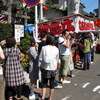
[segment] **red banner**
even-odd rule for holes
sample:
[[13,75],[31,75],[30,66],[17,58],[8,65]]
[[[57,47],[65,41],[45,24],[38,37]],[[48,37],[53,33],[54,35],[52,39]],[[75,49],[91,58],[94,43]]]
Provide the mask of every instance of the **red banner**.
[[81,31],[86,30],[94,30],[93,24],[92,23],[82,22],[84,21],[79,21],[79,30],[83,30]]
[[39,25],[38,27],[38,31],[40,34],[43,30],[44,31],[48,32],[49,28],[49,25],[47,24],[43,24],[45,25]]
[[74,25],[73,27],[72,24],[73,20],[65,20],[62,22],[52,22],[49,26],[48,24],[44,25],[40,25],[38,26],[39,30],[39,33],[43,32],[41,31],[46,31],[51,33],[54,34],[61,34],[63,30],[64,31],[66,29],[69,31],[75,31]]
[[94,23],[95,26],[100,27],[100,20],[95,20]]
[[[82,20],[82,18],[78,20],[74,20],[76,19],[74,17],[73,20],[67,19],[62,21],[60,20],[57,22],[52,21],[51,24],[49,21],[49,24],[45,23],[47,24],[43,24],[37,27],[39,27],[39,33],[43,31],[45,31],[49,32],[53,34],[61,34],[66,28],[69,32],[70,31],[76,32],[74,31],[78,32],[82,31],[86,32],[84,31],[96,30],[94,29],[94,25],[93,21],[89,21],[87,20],[85,21],[84,17]],[[95,20],[95,25],[99,26],[100,28],[99,24],[100,26],[100,19],[97,23]],[[74,22],[75,21],[77,22]]]
[[72,25],[73,20],[64,20],[62,23],[63,30],[67,29],[69,31],[75,31],[75,27],[73,26]]
[[60,22],[52,22],[54,23],[50,24],[50,32],[53,34],[61,34],[62,30],[62,26]]

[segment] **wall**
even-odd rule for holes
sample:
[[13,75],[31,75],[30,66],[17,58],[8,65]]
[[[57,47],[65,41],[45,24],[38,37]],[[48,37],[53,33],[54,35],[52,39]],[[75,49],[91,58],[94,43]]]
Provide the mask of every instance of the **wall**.
[[80,0],[68,0],[68,15],[77,14],[79,13]]
[[57,10],[56,11],[52,11],[52,14],[51,12],[45,15],[44,16],[44,20],[51,20],[57,18],[65,16],[63,15],[65,14],[61,11]]

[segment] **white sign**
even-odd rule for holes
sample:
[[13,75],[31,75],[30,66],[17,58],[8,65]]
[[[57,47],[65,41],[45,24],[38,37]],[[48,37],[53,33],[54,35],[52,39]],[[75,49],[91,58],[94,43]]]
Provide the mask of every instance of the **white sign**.
[[16,23],[14,27],[15,31],[14,29],[15,33],[15,36],[16,42],[20,42],[20,37],[24,37],[24,25],[17,25]]

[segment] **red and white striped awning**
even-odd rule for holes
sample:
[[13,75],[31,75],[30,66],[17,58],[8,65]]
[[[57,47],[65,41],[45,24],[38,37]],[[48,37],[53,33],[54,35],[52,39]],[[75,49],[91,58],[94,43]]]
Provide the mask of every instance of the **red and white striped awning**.
[[3,15],[1,15],[0,18],[0,23],[7,23],[7,16]]

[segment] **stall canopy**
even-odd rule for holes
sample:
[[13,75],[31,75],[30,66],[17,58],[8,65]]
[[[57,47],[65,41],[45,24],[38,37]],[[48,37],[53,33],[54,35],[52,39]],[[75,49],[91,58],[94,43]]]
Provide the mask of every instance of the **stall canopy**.
[[94,22],[94,20],[88,17],[84,16],[80,14],[76,14],[74,15],[66,16],[64,17],[52,20],[41,23],[38,24],[38,32],[41,33],[42,31],[46,31],[51,33],[54,34],[59,34],[66,29],[70,31],[78,33],[78,32],[82,32],[95,31]]
[[[59,18],[52,20],[47,21],[42,23],[38,23],[38,33],[41,33],[43,31],[49,32],[53,34],[61,34],[63,30],[64,31],[66,29],[71,32],[76,32],[76,33],[80,32],[84,32],[95,31],[96,26],[95,25],[97,24],[94,19],[84,16],[80,14],[74,14],[76,15],[72,15]],[[32,34],[34,34],[33,28],[31,28],[35,26],[33,25],[28,25],[30,24],[26,25],[24,26],[26,26],[26,30],[27,30]],[[100,25],[100,22],[99,20],[99,24]],[[100,28],[100,26],[99,25],[99,28]]]
[[34,32],[34,26],[33,28],[32,24],[25,24],[24,27],[25,25],[25,30],[29,31],[30,34],[33,34]]

